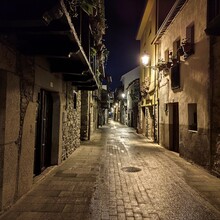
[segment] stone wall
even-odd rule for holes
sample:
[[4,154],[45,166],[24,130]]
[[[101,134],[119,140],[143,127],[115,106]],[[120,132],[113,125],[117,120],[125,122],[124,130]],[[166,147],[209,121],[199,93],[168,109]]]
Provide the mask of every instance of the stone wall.
[[[0,177],[4,176],[3,175],[4,157],[5,139],[5,123],[6,111],[5,113],[6,107],[6,87],[7,83],[6,82],[7,76],[5,72],[5,71],[0,70],[0,104],[1,102],[0,109]],[[3,178],[0,178],[0,209],[1,211],[2,203],[3,183]]]
[[[66,83],[66,104],[65,109],[63,113],[62,134],[62,138],[63,142],[62,147],[62,160],[64,160],[69,157],[69,156],[76,148],[80,146],[80,136],[81,116],[81,91],[77,91],[73,89],[76,89],[70,84],[72,83]],[[75,107],[74,104],[76,100],[76,105]],[[75,92],[76,96],[73,96]],[[77,99],[75,100],[74,99],[75,97]]]
[[220,177],[220,95],[219,97],[220,91],[220,52],[219,54],[220,48],[220,37],[213,37],[211,40],[211,70],[210,75],[212,78],[211,86],[212,88],[212,93],[211,111],[212,118],[211,125],[212,132],[211,136],[212,154],[212,167],[213,171],[217,173]]
[[81,140],[87,140],[89,139],[90,127],[89,128],[90,122],[90,114],[89,103],[90,103],[89,99],[90,99],[89,95],[90,95],[88,91],[81,91],[81,127],[80,136]]
[[[98,124],[98,107],[99,109],[98,102],[98,98],[97,100],[98,93],[95,93],[91,91],[82,91],[81,94],[81,136],[81,140],[89,140],[90,138],[90,137],[97,128]],[[97,90],[94,92],[98,92]]]
[[98,126],[98,112],[101,111],[102,113],[102,110],[99,110],[100,106],[99,108],[97,100],[96,98],[92,98],[91,111],[91,134],[93,134],[97,128]]

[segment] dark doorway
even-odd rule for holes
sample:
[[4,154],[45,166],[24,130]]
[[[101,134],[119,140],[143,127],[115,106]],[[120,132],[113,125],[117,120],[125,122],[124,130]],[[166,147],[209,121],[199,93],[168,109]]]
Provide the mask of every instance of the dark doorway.
[[52,131],[52,123],[53,105],[53,101],[51,93],[47,91],[43,90],[41,90],[41,91],[38,95],[38,102],[39,102],[36,126],[36,136],[35,153],[34,174],[37,175],[41,173],[44,169],[51,165],[51,153]]
[[146,135],[146,108],[144,107],[142,107],[142,133],[145,137]]
[[174,103],[170,104],[170,133],[170,150],[177,152],[179,152],[179,112],[178,103]]
[[132,128],[133,127],[136,129],[138,125],[137,126],[138,122],[138,104],[136,104],[133,108],[132,114],[133,122]]

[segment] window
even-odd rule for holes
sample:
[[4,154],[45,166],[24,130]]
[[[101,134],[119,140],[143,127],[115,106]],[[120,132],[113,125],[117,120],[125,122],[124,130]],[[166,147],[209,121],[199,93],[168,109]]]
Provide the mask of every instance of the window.
[[189,43],[194,44],[194,24],[195,23],[191,24],[190,25],[186,27],[186,38]]
[[177,61],[180,61],[180,56],[178,52],[178,50],[180,46],[180,38],[177,39],[177,40],[173,42],[173,58],[177,59]]
[[188,44],[189,45],[185,45],[185,52],[189,55],[194,54],[194,23],[190,24],[190,25],[186,27],[186,41]]
[[180,63],[178,63],[174,65],[171,67],[171,87],[173,90],[176,89],[180,88]]
[[189,104],[188,105],[188,129],[191,130],[197,131],[197,104],[195,103],[191,103]]
[[164,52],[165,62],[166,63],[168,63],[170,61],[169,58],[169,50],[168,49]]

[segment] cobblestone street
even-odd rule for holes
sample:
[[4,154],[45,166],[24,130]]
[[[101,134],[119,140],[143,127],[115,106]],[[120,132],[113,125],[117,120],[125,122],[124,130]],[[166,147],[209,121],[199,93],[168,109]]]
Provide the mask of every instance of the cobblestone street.
[[11,220],[15,219],[24,220],[53,220],[61,219],[88,220],[151,220],[220,220],[220,180],[201,168],[184,160],[177,154],[152,143],[148,143],[146,138],[138,134],[132,129],[114,122],[111,122],[108,126],[104,126],[97,131],[92,137],[91,141],[82,143],[81,147],[76,150],[69,159],[59,166],[53,167],[50,172],[39,177],[43,179],[37,181],[31,191],[17,202],[14,206],[3,215],[0,219],[5,220]]

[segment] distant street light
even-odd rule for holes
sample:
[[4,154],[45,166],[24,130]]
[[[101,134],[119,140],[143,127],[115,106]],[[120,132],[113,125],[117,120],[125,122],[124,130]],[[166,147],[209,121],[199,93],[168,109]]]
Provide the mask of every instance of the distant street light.
[[124,100],[125,97],[125,93],[122,93],[121,95]]

